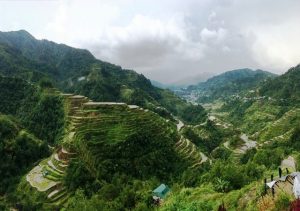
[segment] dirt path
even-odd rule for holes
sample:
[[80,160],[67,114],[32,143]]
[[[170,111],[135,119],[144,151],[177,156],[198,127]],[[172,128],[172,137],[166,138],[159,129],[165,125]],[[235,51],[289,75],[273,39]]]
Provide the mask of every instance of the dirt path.
[[281,164],[281,168],[283,169],[287,168],[292,171],[295,171],[296,169],[296,165],[294,157],[290,156],[289,157],[283,160],[282,160]]
[[243,153],[244,153],[248,150],[252,148],[255,148],[257,144],[257,142],[249,139],[247,135],[245,134],[243,134],[239,137],[244,141],[244,145],[243,145],[238,149]]
[[[232,151],[235,151],[237,153],[242,154],[246,152],[248,150],[252,148],[255,148],[257,146],[257,142],[249,139],[247,135],[246,134],[242,134],[240,137],[244,143],[243,145],[239,147]],[[229,141],[228,141],[223,144],[225,148],[230,149],[228,150],[232,150],[229,146]]]
[[177,119],[178,123],[177,124],[177,131],[180,131],[181,129],[184,125],[184,124],[181,120]]
[[208,158],[204,153],[200,152],[201,158],[201,163],[203,163],[207,161],[208,159]]
[[223,144],[224,146],[224,147],[230,150],[231,150],[229,146],[229,141],[227,141]]
[[232,125],[230,124],[229,124],[219,119],[215,116],[213,115],[209,115],[208,119],[211,121],[212,121],[217,125],[215,126],[220,126],[226,129],[230,127]]

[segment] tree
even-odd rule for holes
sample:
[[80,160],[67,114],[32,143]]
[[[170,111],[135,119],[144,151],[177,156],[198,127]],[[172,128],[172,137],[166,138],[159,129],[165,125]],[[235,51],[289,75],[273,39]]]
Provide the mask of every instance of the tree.
[[214,189],[219,192],[225,193],[226,192],[229,190],[229,187],[230,183],[229,182],[224,180],[220,178],[216,178],[216,179],[213,184],[214,185]]

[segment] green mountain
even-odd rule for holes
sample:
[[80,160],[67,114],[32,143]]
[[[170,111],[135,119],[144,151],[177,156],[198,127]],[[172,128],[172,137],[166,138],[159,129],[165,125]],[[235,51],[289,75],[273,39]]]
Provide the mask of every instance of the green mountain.
[[[1,177],[0,190],[5,197],[0,199],[0,208],[8,209],[7,205],[18,200],[20,208],[27,210],[52,210],[65,206],[71,208],[76,201],[80,190],[86,190],[85,194],[94,195],[101,198],[100,205],[110,210],[113,205],[130,209],[140,203],[143,205],[148,198],[138,198],[148,196],[147,191],[161,181],[166,181],[170,184],[177,179],[185,169],[195,164],[186,158],[187,153],[181,154],[180,149],[175,146],[181,140],[174,123],[149,110],[136,106],[119,103],[96,103],[83,96],[73,95],[68,94],[64,95],[52,88],[32,84],[20,78],[0,76],[0,95],[2,100],[0,104],[0,149],[1,157],[6,162],[0,162]],[[129,205],[126,198],[131,196],[135,197]],[[47,157],[50,150],[52,155]],[[3,199],[9,201],[3,203]],[[109,193],[112,189],[113,193]]]
[[230,99],[226,100],[222,108],[223,111],[228,112],[230,121],[240,126],[242,130],[247,131],[248,134],[252,134],[255,138],[262,141],[275,140],[282,140],[287,139],[292,135],[293,131],[300,122],[299,115],[299,93],[300,89],[299,85],[300,69],[299,65],[290,69],[285,73],[275,78],[270,78],[257,87],[257,91],[254,96],[249,96],[242,99]]
[[[38,40],[24,30],[12,32],[0,32],[0,73],[4,75],[21,77],[34,82],[38,81],[44,78],[50,79],[55,86],[66,92],[81,94],[91,98],[96,101],[109,101],[126,102],[132,104],[136,104],[150,109],[166,117],[172,119],[170,112],[174,115],[181,117],[184,121],[189,121],[189,119],[185,119],[184,112],[190,109],[195,110],[196,108],[198,114],[191,120],[194,122],[205,120],[205,110],[199,106],[196,107],[187,103],[174,95],[170,91],[154,87],[146,77],[131,70],[122,69],[121,67],[96,59],[89,51],[75,48],[45,40]],[[164,110],[159,107],[167,108]]]
[[240,94],[246,91],[253,89],[268,78],[272,78],[276,76],[275,74],[266,71],[258,70],[252,70],[247,68],[245,69],[240,69],[229,71],[213,77],[204,82],[198,84],[193,86],[189,86],[185,91],[185,95],[189,95],[192,93],[198,97],[197,101],[202,103],[209,102],[213,101],[217,99],[224,99],[230,96]]
[[[8,142],[4,138],[3,146],[9,145],[4,149],[4,154],[14,139],[21,140],[19,149],[26,152],[15,151],[21,155],[32,152],[32,158],[28,159],[14,180],[5,182],[12,187],[9,191],[2,186],[4,197],[0,197],[0,208],[7,209],[17,201],[20,209],[29,210],[48,210],[77,207],[79,202],[85,203],[85,200],[77,200],[83,190],[85,195],[102,198],[98,203],[107,210],[131,209],[137,206],[145,206],[149,197],[148,190],[165,180],[169,184],[179,180],[182,173],[188,168],[199,169],[201,158],[196,146],[183,140],[177,130],[172,114],[181,117],[187,122],[196,124],[206,119],[206,111],[201,107],[186,103],[169,91],[153,87],[148,79],[142,75],[96,59],[84,50],[76,49],[43,40],[37,40],[25,31],[0,33],[0,45],[3,49],[0,54],[1,67],[0,84],[0,112],[17,122],[18,131],[14,132],[14,127],[2,127],[15,134]],[[54,86],[69,92],[84,94],[91,98],[75,95],[62,95]],[[95,103],[91,100],[106,101],[112,101],[115,103]],[[120,102],[121,101],[136,105],[128,105]],[[26,138],[19,138],[18,132],[23,136]],[[12,168],[17,168],[17,164],[12,164]],[[35,153],[37,148],[41,154]],[[52,155],[47,157],[50,150]]]
[[282,101],[299,102],[300,98],[300,65],[297,66],[289,69],[287,72],[280,76],[274,79],[267,80],[267,82],[262,85],[259,90],[259,94],[262,96],[266,96],[274,98]]
[[21,78],[25,78],[35,82],[39,80],[44,77],[46,77],[44,73],[38,71],[38,69],[43,69],[43,66],[39,66],[39,64],[35,62],[29,60],[21,54],[21,52],[15,48],[13,48],[5,44],[0,44],[0,73],[6,76],[18,76]]
[[[171,210],[175,207],[179,210],[219,210],[222,203],[227,210],[285,210],[295,199],[293,192],[281,190],[293,187],[288,181],[278,180],[278,167],[284,169],[283,176],[288,175],[292,172],[299,171],[300,161],[299,145],[300,141],[299,90],[299,66],[289,69],[285,74],[262,81],[253,88],[254,92],[247,92],[241,88],[235,97],[220,98],[206,107],[210,109],[209,118],[217,127],[207,127],[207,123],[191,127],[187,126],[183,130],[186,136],[203,150],[213,145],[218,146],[209,154],[212,161],[211,168],[205,172],[196,175],[192,173],[185,177],[185,186],[168,198],[161,210]],[[264,191],[263,179],[269,181],[276,180],[278,186],[274,187],[275,194],[272,196],[272,189],[268,188]],[[237,86],[243,87],[244,83],[238,82]],[[228,94],[228,90],[224,89],[223,95]],[[209,144],[202,145],[209,140]],[[255,143],[255,147],[248,147]]]
[[[266,177],[269,183],[272,174],[276,180],[279,166],[290,171],[300,171],[300,145],[299,66],[291,69],[285,74],[275,78],[273,74],[259,70],[242,69],[224,73],[185,91],[194,96],[198,93],[203,102],[213,102],[206,105],[208,116],[202,106],[189,104],[169,91],[154,87],[149,80],[142,75],[96,59],[87,51],[73,48],[44,40],[37,40],[25,31],[0,33],[0,158],[0,210],[147,210],[218,210],[222,204],[229,210],[284,210],[294,199],[292,193],[282,193],[286,189],[291,190],[290,181],[278,181],[273,198],[271,189],[264,190],[263,182]],[[161,184],[166,184],[171,190],[161,204],[153,200],[153,190]],[[286,159],[293,165],[284,167]],[[175,120],[180,116],[185,122]]]
[[30,34],[23,30],[18,31],[8,32],[0,32],[0,43],[8,46],[19,51],[22,56],[39,65],[36,69],[40,71],[50,75],[56,79],[66,79],[79,72],[89,69],[91,64],[95,59],[91,53],[86,50],[76,49],[62,44],[58,44],[45,40],[37,40]]
[[[21,181],[15,192],[17,198],[25,209],[51,210],[63,207],[71,208],[73,203],[79,203],[75,198],[80,190],[84,190],[86,194],[101,198],[98,204],[110,210],[112,205],[115,209],[131,209],[140,203],[144,204],[146,199],[140,199],[148,190],[144,185],[156,185],[158,181],[169,181],[176,180],[185,169],[193,164],[184,158],[179,152],[176,145],[180,138],[175,124],[161,117],[153,112],[134,105],[129,105],[122,103],[112,103],[94,102],[83,96],[65,94],[64,99],[64,110],[67,117],[63,136],[58,147],[49,158],[43,160],[26,175]],[[130,196],[134,197],[128,205],[125,198]],[[128,193],[131,188],[136,190]],[[41,176],[39,180],[34,179]]]

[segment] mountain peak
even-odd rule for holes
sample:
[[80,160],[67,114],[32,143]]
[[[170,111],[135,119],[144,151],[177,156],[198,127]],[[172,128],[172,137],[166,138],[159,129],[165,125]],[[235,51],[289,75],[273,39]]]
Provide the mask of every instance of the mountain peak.
[[0,31],[0,36],[1,34],[4,35],[11,36],[15,36],[30,39],[35,39],[33,35],[32,35],[28,32],[27,31],[22,29],[22,30],[13,31],[1,32]]

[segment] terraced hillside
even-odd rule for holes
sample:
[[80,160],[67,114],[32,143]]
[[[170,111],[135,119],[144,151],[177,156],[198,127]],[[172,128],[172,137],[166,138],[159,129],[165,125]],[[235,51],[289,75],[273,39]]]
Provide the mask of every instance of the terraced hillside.
[[[83,96],[68,94],[62,94],[65,100],[66,121],[64,135],[61,141],[62,146],[55,150],[51,156],[41,162],[26,175],[26,180],[34,190],[39,192],[41,196],[38,197],[43,208],[54,208],[67,206],[68,198],[74,193],[65,186],[64,178],[68,176],[68,168],[70,163],[79,161],[84,164],[93,178],[103,179],[109,181],[115,173],[125,173],[136,178],[147,178],[155,176],[156,178],[166,179],[171,175],[183,170],[189,165],[193,168],[199,166],[202,162],[200,153],[195,145],[187,139],[180,138],[175,124],[161,117],[152,111],[146,110],[135,105],[128,105],[124,103],[106,102],[94,102]],[[24,187],[24,183],[19,186]]]
[[252,138],[262,142],[276,140],[288,140],[292,134],[293,130],[299,123],[299,117],[300,110],[298,106],[292,106],[282,105],[282,102],[271,99],[263,99],[265,100],[260,100],[245,102],[239,102],[235,101],[236,105],[232,102],[230,104],[232,109],[227,119],[231,121],[234,125],[238,127],[245,133],[250,134]]
[[44,200],[45,205],[49,207],[59,207],[63,205],[67,201],[70,194],[64,186],[62,182],[67,168],[69,164],[70,159],[76,154],[70,153],[63,148],[61,148],[48,158],[44,160],[37,166],[32,169],[26,176],[26,181],[33,187],[38,191],[42,193],[47,196]]
[[185,138],[182,136],[180,140],[176,143],[175,148],[177,151],[187,162],[191,163],[190,169],[191,168],[195,168],[199,167],[202,163],[206,161],[207,159],[208,158],[204,159],[202,158],[205,157],[201,152],[196,145],[186,138]]
[[269,141],[273,139],[278,140],[288,140],[292,134],[294,128],[298,126],[300,122],[300,109],[298,108],[294,108],[285,113],[282,117],[273,122],[268,123],[257,135],[263,141]]
[[82,104],[81,109],[77,110],[70,117],[75,124],[76,132],[69,135],[73,138],[73,142],[68,142],[69,139],[64,141],[64,143],[71,143],[70,147],[74,148],[78,153],[79,158],[84,160],[88,168],[94,176],[108,179],[108,176],[116,172],[125,172],[135,177],[142,178],[152,175],[157,175],[160,177],[166,177],[166,171],[175,171],[173,163],[180,163],[181,158],[177,154],[173,146],[179,138],[174,124],[169,122],[152,112],[134,105],[128,105],[124,103],[113,103],[93,102],[89,101]]
[[219,146],[219,145],[223,140],[223,136],[221,128],[215,125],[216,124],[211,121],[206,122],[200,125],[192,126],[188,126],[184,128],[182,132],[184,136],[194,143],[197,146],[204,152],[207,154],[209,153],[217,147]]
[[[43,160],[29,172],[26,176],[26,180],[36,191],[40,192],[39,200],[37,200],[36,204],[42,203],[43,209],[54,209],[62,206],[67,202],[68,198],[71,194],[63,184],[63,180],[70,162],[70,160],[76,157],[76,153],[70,151],[63,146],[58,148],[50,157]],[[73,140],[71,136],[73,133],[75,123],[76,124],[75,120],[73,123],[71,116],[74,112],[82,103],[82,99],[87,99],[81,96],[63,95],[65,99],[65,104],[67,115],[67,126],[65,129],[65,135],[62,141],[63,145],[69,145],[67,144]],[[21,182],[20,187],[27,187],[24,183]],[[29,193],[33,193],[30,190]]]

